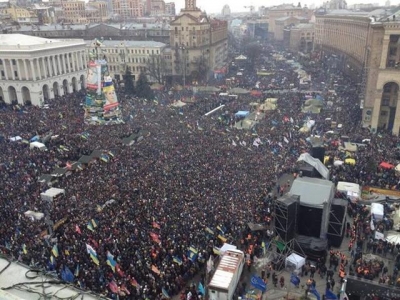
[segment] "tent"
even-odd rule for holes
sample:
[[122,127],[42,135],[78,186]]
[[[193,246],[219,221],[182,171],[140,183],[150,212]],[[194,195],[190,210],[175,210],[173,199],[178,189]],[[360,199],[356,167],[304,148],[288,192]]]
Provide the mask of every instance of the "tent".
[[353,167],[356,163],[356,160],[352,158],[349,158],[345,159],[345,164],[352,165]]
[[389,232],[387,237],[386,240],[391,243],[396,244],[400,244],[400,234],[397,232]]
[[24,213],[25,216],[30,217],[35,220],[40,220],[44,217],[44,213],[40,212],[36,212],[29,210]]
[[243,55],[240,55],[236,57],[235,60],[243,61],[248,59],[247,58],[247,57]]
[[237,250],[237,246],[226,243],[224,243],[224,244],[220,249],[220,251],[219,249],[221,255],[223,255],[226,251],[231,250]]
[[293,253],[287,257],[285,261],[285,267],[288,269],[292,271],[296,270],[300,270],[305,263],[306,259],[303,257],[295,253]]
[[30,149],[37,148],[41,150],[45,150],[46,148],[45,144],[35,141],[36,142],[31,142],[30,145]]
[[10,140],[11,141],[15,142],[16,141],[22,140],[23,139],[19,136],[14,136],[16,137],[11,137]]
[[180,100],[178,100],[171,104],[172,107],[178,107],[178,108],[182,107],[186,105],[186,103],[185,103]]
[[384,206],[382,204],[378,203],[372,203],[371,206],[371,213],[375,219],[375,220],[379,221],[383,219],[384,213]]
[[249,115],[249,111],[238,111],[235,115],[235,117],[247,117],[245,116]]
[[379,166],[385,169],[390,169],[394,168],[394,165],[391,164],[386,162],[381,162],[381,164]]
[[348,197],[353,201],[357,201],[361,199],[361,188],[359,184],[349,182],[339,181],[337,186],[337,190],[341,192],[346,193],[347,197]]
[[339,160],[335,160],[337,161],[334,161],[334,166],[340,166],[344,164],[344,161]]
[[297,161],[303,161],[312,166],[319,172],[321,176],[328,180],[329,180],[329,171],[323,163],[318,159],[314,158],[308,153],[305,153],[301,154]]
[[45,201],[53,201],[55,197],[59,196],[60,195],[65,194],[65,190],[64,189],[56,188],[51,188],[42,193],[41,194],[41,199]]
[[248,90],[241,88],[234,88],[230,90],[229,93],[230,94],[248,94],[249,92]]

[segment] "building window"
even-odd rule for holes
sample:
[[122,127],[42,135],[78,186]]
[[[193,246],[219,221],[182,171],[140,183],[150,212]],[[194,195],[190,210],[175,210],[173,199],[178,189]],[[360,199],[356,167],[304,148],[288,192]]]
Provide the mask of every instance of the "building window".
[[390,104],[390,97],[383,97],[382,100],[382,106],[389,106]]
[[4,71],[1,71],[1,76],[4,77],[5,77],[5,75]]
[[14,59],[12,59],[12,65],[16,66],[14,65],[16,65],[16,60]]
[[14,74],[17,79],[18,77],[18,72],[16,71],[14,71]]
[[381,111],[380,115],[383,116],[387,116],[387,111]]
[[389,54],[391,56],[395,56],[397,53],[397,47],[390,47]]

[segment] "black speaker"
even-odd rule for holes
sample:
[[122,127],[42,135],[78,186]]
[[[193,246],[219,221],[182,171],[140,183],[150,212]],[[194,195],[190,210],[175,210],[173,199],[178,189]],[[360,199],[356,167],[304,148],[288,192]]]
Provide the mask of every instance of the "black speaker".
[[316,171],[314,167],[308,164],[301,164],[298,169],[300,173],[301,171],[302,176],[316,178],[320,178],[322,177],[319,172]]
[[325,149],[323,146],[318,146],[316,147],[312,147],[311,152],[311,156],[318,159],[323,163],[324,163]]
[[300,205],[299,209],[298,220],[298,234],[310,237],[320,238],[321,230],[322,217],[323,209],[305,206]]
[[277,199],[275,203],[275,226],[276,232],[280,237],[283,241],[287,242],[295,238],[295,236],[297,229],[297,217],[299,202],[300,197],[296,195],[291,195],[287,194]]

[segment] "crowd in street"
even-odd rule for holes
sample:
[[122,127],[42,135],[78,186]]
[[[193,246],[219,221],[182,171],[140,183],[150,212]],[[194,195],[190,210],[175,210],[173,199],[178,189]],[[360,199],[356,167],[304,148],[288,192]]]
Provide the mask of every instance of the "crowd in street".
[[[371,139],[370,148],[365,152],[355,153],[356,165],[331,169],[335,180],[345,180],[378,186],[400,187],[398,180],[390,171],[379,169],[366,171],[366,165],[369,160],[394,162],[398,138],[385,133],[375,136],[360,127],[356,93],[347,77],[337,77],[338,84],[343,87],[334,100],[334,106],[344,108],[339,111],[323,111],[318,116],[300,112],[304,101],[304,93],[293,91],[278,95],[278,110],[268,112],[253,130],[237,130],[231,126],[237,110],[251,110],[250,102],[261,100],[250,95],[242,95],[225,103],[223,111],[231,121],[227,125],[217,121],[222,111],[205,118],[204,111],[218,106],[222,100],[216,95],[208,97],[208,101],[202,101],[179,108],[168,106],[175,100],[170,94],[159,92],[157,101],[134,98],[120,91],[119,96],[125,123],[111,126],[84,126],[82,105],[83,94],[78,93],[56,98],[48,103],[48,109],[4,106],[0,112],[0,168],[2,176],[0,183],[0,211],[2,223],[0,230],[0,248],[2,252],[29,265],[41,266],[56,271],[61,277],[68,269],[73,275],[73,283],[78,286],[112,298],[134,295],[134,299],[161,299],[178,294],[183,290],[194,299],[198,291],[186,285],[196,274],[204,273],[206,262],[224,242],[237,243],[244,238],[243,247],[249,247],[245,237],[249,234],[246,223],[267,223],[271,214],[268,195],[273,191],[280,175],[294,170],[298,156],[310,148],[305,139],[311,134],[298,131],[308,117],[317,121],[312,133],[323,135],[327,128],[325,120],[328,116],[343,124],[340,134]],[[56,223],[61,220],[51,240],[46,234],[47,226],[43,221],[32,220],[23,214],[27,211],[43,211],[45,205],[39,195],[50,187],[37,181],[41,175],[48,174],[57,167],[64,167],[96,149],[113,153],[108,161],[96,160],[79,170],[69,172],[55,181],[54,186],[65,190],[65,194],[54,200],[50,210],[50,219]],[[265,54],[260,61],[268,69],[275,70],[275,88],[295,82],[297,77],[287,63],[273,59],[271,55]],[[245,70],[238,86],[248,88],[260,81],[254,70]],[[323,62],[309,70],[318,81],[330,82],[329,72],[325,72],[326,67]],[[46,142],[47,150],[31,149],[28,142],[33,136],[52,136]],[[141,130],[146,132],[142,140],[130,146],[124,145],[121,139]],[[252,239],[252,244],[257,254],[262,252],[261,239]],[[327,150],[334,155],[339,155],[338,147],[332,144]],[[255,136],[259,137],[261,143],[254,147]],[[10,141],[14,136],[20,136],[22,141]],[[206,283],[203,275],[200,282]]]

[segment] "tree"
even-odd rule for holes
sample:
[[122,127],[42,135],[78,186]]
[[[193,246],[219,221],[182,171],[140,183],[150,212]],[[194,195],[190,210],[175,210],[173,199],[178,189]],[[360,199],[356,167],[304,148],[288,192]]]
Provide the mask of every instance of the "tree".
[[196,57],[194,62],[195,66],[195,70],[192,73],[193,77],[200,83],[205,82],[207,82],[207,80],[209,69],[209,63],[204,54],[199,55],[201,56]]
[[159,55],[150,55],[150,56],[147,63],[147,72],[151,79],[153,79],[159,83],[162,84],[165,76],[166,74],[166,62],[164,58],[161,54],[157,54]]
[[137,93],[136,93],[138,97],[148,99],[152,99],[154,96],[153,92],[150,87],[147,77],[145,73],[141,72],[139,76],[139,78],[136,85],[136,89]]
[[247,44],[245,47],[246,54],[253,68],[262,51],[261,46],[261,45],[256,42],[252,42],[254,43]]
[[125,72],[125,75],[123,75],[125,89],[125,93],[128,94],[132,95],[135,93],[135,89],[133,76],[131,72],[128,68],[127,68]]

